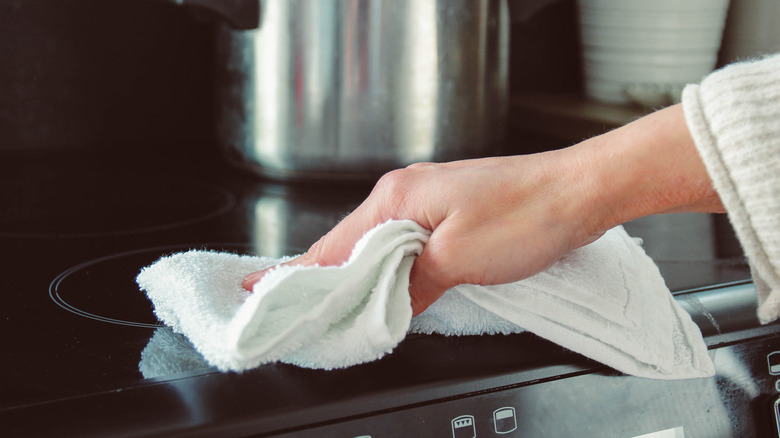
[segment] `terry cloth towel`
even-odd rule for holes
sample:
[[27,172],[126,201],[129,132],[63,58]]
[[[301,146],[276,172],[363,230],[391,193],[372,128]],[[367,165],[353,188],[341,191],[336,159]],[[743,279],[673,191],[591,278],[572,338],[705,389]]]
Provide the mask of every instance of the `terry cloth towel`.
[[426,311],[412,320],[408,283],[411,266],[429,237],[429,232],[412,221],[390,221],[371,230],[357,243],[348,261],[340,266],[278,266],[263,277],[251,293],[240,287],[244,275],[289,260],[204,251],[191,251],[161,258],[138,275],[137,282],[153,302],[157,318],[186,336],[210,364],[221,370],[244,370],[265,363],[280,361],[310,368],[334,369],[374,360],[388,354],[409,332],[466,335],[521,332],[525,329],[630,375],[661,379],[676,379],[713,376],[714,369],[699,329],[671,295],[654,263],[621,226],[609,231],[597,241],[574,251],[544,272],[518,282],[494,286],[461,285],[451,289]]

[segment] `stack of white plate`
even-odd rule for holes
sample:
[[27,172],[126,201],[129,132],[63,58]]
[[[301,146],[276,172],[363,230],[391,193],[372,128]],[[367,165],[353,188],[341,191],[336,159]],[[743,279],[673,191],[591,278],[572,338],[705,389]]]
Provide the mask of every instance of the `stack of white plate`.
[[698,82],[715,67],[729,0],[579,0],[585,79],[585,91],[588,96],[598,100],[613,103],[635,102],[649,106],[660,106],[679,101],[681,90],[688,83]]

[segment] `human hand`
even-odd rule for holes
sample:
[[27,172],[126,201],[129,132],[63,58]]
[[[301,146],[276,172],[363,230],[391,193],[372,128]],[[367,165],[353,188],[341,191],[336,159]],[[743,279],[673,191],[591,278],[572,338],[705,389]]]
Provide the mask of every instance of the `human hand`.
[[[519,280],[544,269],[571,250],[591,240],[584,228],[581,213],[576,206],[583,200],[574,195],[573,176],[564,179],[550,169],[559,159],[555,156],[542,155],[479,159],[442,164],[419,164],[389,173],[379,181],[370,195],[357,209],[311,247],[306,254],[288,263],[308,265],[340,265],[348,259],[355,244],[368,230],[391,219],[409,219],[432,231],[429,241],[415,262],[410,276],[410,290],[414,314],[420,313],[448,289],[460,283],[496,284]],[[262,271],[247,277],[243,285],[249,289],[263,275]]]
[[[722,211],[722,207],[686,127],[681,108],[677,105],[657,112],[624,127],[565,149],[532,155],[488,158],[440,164],[422,163],[391,172],[381,178],[368,198],[352,213],[302,255],[287,263],[295,265],[339,265],[347,260],[355,244],[367,231],[391,219],[410,219],[433,232],[414,264],[410,276],[410,292],[414,315],[419,314],[451,287],[465,283],[487,285],[517,281],[541,272],[572,250],[594,241],[607,230],[628,220],[654,213],[688,211]],[[266,271],[248,275],[243,284],[249,291]]]

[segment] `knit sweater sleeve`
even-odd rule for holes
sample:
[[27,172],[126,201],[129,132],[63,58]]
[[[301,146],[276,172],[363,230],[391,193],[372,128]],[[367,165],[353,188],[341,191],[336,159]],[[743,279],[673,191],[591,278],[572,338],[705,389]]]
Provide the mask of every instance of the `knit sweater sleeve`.
[[755,61],[733,64],[711,74],[698,85],[690,85],[685,88],[682,99],[686,121],[704,163],[751,265],[758,295],[758,318],[765,324],[780,317],[780,54]]

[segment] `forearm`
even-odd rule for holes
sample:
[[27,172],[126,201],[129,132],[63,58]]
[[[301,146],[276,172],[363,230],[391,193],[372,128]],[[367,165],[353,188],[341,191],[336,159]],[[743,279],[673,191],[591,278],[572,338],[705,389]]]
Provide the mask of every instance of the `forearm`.
[[589,200],[587,207],[590,228],[602,231],[636,218],[653,214],[677,212],[723,212],[723,207],[686,125],[681,105],[676,105],[656,112],[615,130],[573,146],[567,153],[575,160],[581,163],[579,167],[589,174],[585,179],[591,193],[582,195]]
[[[369,197],[352,213],[292,264],[340,265],[348,258],[355,243],[365,232],[390,219],[413,220],[433,232],[410,273],[410,291],[415,314],[421,312],[448,289],[459,284],[502,284],[520,280],[539,273],[573,250],[592,242],[607,230],[636,217],[667,211],[716,211],[722,208],[699,159],[678,106],[656,113],[619,129],[569,148],[537,154],[487,158],[438,164],[420,164],[392,172],[381,179]],[[262,271],[246,278],[244,284],[249,289],[262,275]]]

